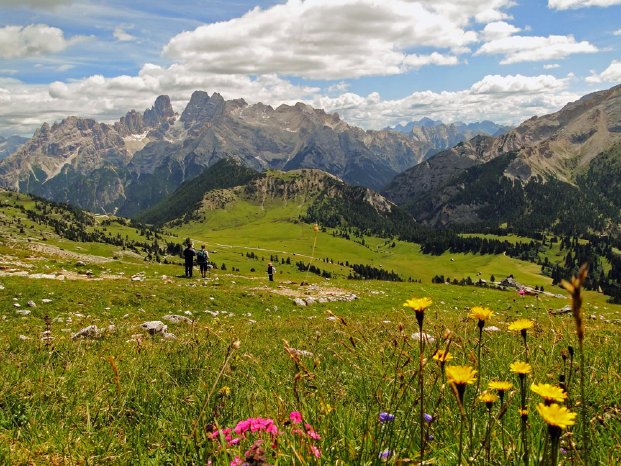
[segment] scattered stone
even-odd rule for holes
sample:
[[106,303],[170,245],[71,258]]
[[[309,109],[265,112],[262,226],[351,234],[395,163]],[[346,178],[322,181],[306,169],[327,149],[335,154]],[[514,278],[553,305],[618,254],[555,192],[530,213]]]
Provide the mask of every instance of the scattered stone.
[[290,353],[288,354],[299,356],[313,357],[315,355],[311,352],[290,347],[285,349]]
[[29,310],[16,310],[16,313],[19,315],[23,316],[27,316],[31,314],[31,311]]
[[86,263],[83,261],[77,261],[75,265],[77,266],[75,267],[82,267],[86,266]]
[[31,338],[24,335],[19,335],[19,340],[24,341],[28,340]]
[[558,315],[572,312],[572,308],[571,305],[567,305],[561,309],[553,310],[549,311],[550,314],[554,315]]
[[164,332],[163,334],[163,338],[167,340],[173,340],[177,338],[173,333]]
[[193,315],[191,311],[188,310],[183,313],[186,315],[191,315],[189,316]]
[[147,321],[140,325],[140,327],[147,331],[150,335],[154,335],[159,334],[165,335],[167,331],[168,327],[163,322],[159,321]]
[[[422,334],[423,341],[427,343],[433,343],[435,342],[435,338],[433,336],[423,332]],[[416,341],[420,341],[421,335],[419,332],[416,332],[411,335],[412,340]]]
[[48,303],[52,302],[52,299],[46,298],[45,298],[40,301],[43,303]]
[[219,311],[215,311],[205,310],[204,312],[209,314],[213,317],[217,317],[220,313]]
[[110,333],[115,333],[116,331],[116,326],[114,324],[110,324],[106,329],[107,332]]
[[295,305],[300,306],[305,306],[307,305],[306,301],[298,297],[295,297],[293,301]]
[[27,302],[27,305],[32,308],[36,308],[37,307],[35,302],[31,300]]
[[13,306],[17,308],[18,308],[22,306],[18,303],[13,303]]
[[90,325],[86,327],[73,334],[72,335],[72,339],[85,338],[98,338],[101,334],[101,330],[95,325]]
[[500,328],[499,328],[495,326],[489,326],[487,327],[486,327],[482,330],[489,332],[495,332],[500,331]]
[[168,321],[172,323],[177,324],[183,323],[190,324],[192,323],[192,320],[184,316],[176,315],[165,315],[162,319]]

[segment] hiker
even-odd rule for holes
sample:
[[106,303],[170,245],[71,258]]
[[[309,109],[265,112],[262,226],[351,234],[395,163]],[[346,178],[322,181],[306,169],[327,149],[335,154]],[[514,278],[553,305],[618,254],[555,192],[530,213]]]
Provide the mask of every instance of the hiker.
[[272,262],[269,262],[268,264],[267,271],[269,279],[269,281],[274,281],[273,277],[276,270],[274,266],[273,268]]
[[194,256],[196,256],[196,252],[193,247],[193,243],[188,243],[186,249],[182,252],[185,259],[185,278],[192,278]]
[[205,245],[201,245],[201,249],[197,253],[197,262],[199,266],[202,278],[206,278],[206,274],[208,269],[209,257],[208,251],[205,249]]

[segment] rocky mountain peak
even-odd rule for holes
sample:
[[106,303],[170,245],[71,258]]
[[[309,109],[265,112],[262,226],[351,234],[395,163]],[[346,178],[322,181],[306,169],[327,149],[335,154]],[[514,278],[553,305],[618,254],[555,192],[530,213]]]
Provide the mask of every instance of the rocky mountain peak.
[[143,117],[143,121],[146,126],[155,127],[159,125],[163,121],[175,116],[175,114],[171,104],[169,96],[165,95],[159,95],[151,109],[144,110]]
[[189,101],[180,118],[184,125],[184,128],[188,129],[194,126],[203,125],[216,119],[223,115],[226,103],[222,96],[218,93],[213,93],[211,97],[204,91],[194,91]]

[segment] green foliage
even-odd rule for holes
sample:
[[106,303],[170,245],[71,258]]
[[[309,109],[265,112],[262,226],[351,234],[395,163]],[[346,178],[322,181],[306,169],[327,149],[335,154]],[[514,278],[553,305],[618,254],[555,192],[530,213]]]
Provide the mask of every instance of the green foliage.
[[260,174],[231,159],[224,158],[205,170],[198,176],[181,184],[171,195],[165,198],[154,206],[137,214],[136,218],[144,223],[161,225],[169,221],[187,216],[191,217],[206,192],[212,190],[232,187],[245,184]]

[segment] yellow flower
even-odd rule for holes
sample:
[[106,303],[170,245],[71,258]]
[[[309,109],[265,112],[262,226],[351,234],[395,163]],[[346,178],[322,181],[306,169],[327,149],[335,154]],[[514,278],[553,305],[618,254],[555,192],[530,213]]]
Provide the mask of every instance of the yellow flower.
[[508,330],[513,331],[524,331],[532,329],[534,326],[534,321],[533,321],[529,319],[519,319],[509,325]]
[[498,396],[492,393],[485,391],[478,397],[479,401],[480,401],[487,404],[491,404],[497,401],[498,400]]
[[531,384],[530,390],[542,397],[547,405],[550,402],[563,402],[567,397],[567,393],[560,387],[549,384]]
[[513,388],[513,384],[509,382],[503,381],[490,381],[488,385],[488,389],[493,390],[500,392],[505,392],[510,390]]
[[428,297],[422,298],[413,298],[406,301],[403,305],[404,307],[408,307],[417,313],[421,313],[425,311],[432,304],[432,300]]
[[469,366],[448,366],[446,369],[446,373],[447,379],[450,384],[466,386],[464,385],[468,384],[473,384],[476,380],[476,373],[478,372]]
[[552,404],[547,406],[540,402],[537,407],[538,412],[542,417],[546,424],[564,429],[575,424],[575,420],[577,413],[570,412],[566,407],[556,404]]
[[450,352],[443,350],[437,350],[435,354],[433,356],[433,360],[434,360],[440,363],[444,363],[448,362],[453,359],[453,357],[450,353]]
[[529,363],[525,362],[517,361],[519,362],[512,363],[510,366],[510,371],[517,374],[522,375],[530,374],[532,371],[532,367]]
[[522,419],[527,418],[528,418],[528,409],[523,407],[518,409],[518,413]]
[[468,317],[474,320],[484,321],[489,319],[493,316],[493,311],[488,308],[483,307],[479,306],[474,306],[468,316]]

